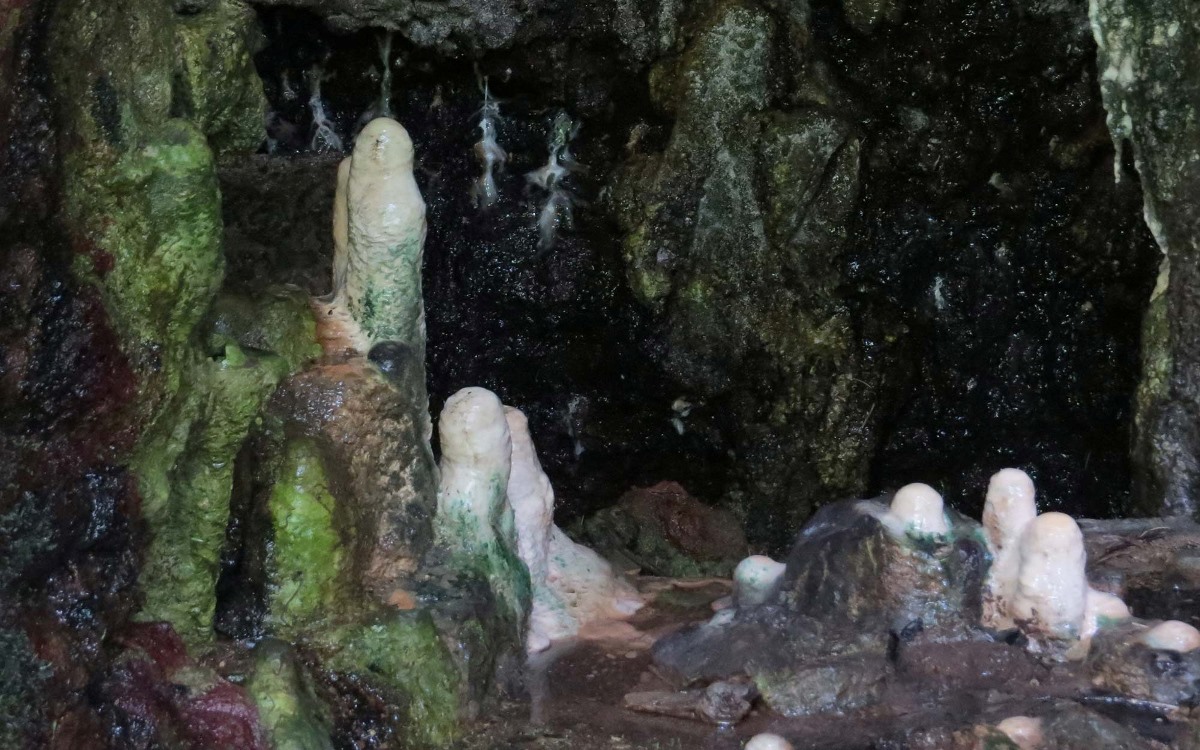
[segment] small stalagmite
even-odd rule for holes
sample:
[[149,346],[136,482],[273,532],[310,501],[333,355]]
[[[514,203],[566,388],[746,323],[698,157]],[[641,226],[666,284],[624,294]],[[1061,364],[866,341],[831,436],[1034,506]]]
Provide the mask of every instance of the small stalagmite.
[[364,357],[374,345],[386,342],[400,343],[417,354],[423,371],[425,344],[425,320],[421,281],[421,269],[426,228],[425,205],[413,175],[414,154],[412,141],[404,127],[391,118],[381,117],[370,122],[356,138],[352,156],[340,164],[333,211],[334,262],[332,294],[315,304],[321,338],[328,354],[350,352]]
[[1200,630],[1186,623],[1175,620],[1171,620],[1160,623],[1146,632],[1141,637],[1142,642],[1152,648],[1186,653],[1200,648]]
[[1074,519],[1063,513],[1052,512],[1040,515],[1028,524],[1019,542],[1020,559],[1017,583],[1010,613],[1015,622],[1033,639],[1076,640],[1082,635],[1087,595],[1089,589],[1085,571],[1086,559],[1082,534]]
[[775,585],[786,569],[786,564],[774,560],[769,557],[761,555],[753,555],[742,560],[734,570],[734,597],[738,607],[756,606],[764,603],[775,589]]
[[915,535],[943,535],[948,533],[950,529],[945,513],[943,500],[940,494],[927,484],[913,483],[900,488],[893,497],[890,508],[892,515],[905,532]]
[[995,727],[1005,735],[1022,750],[1037,750],[1044,744],[1044,737],[1041,719],[1025,716],[1013,716],[1003,720]]
[[1015,626],[1009,612],[1012,598],[1016,591],[1020,560],[1018,545],[1021,535],[1027,526],[1037,515],[1034,484],[1026,473],[1018,469],[1008,468],[993,474],[989,483],[982,519],[988,546],[993,559],[985,585],[982,622],[985,626],[997,629],[1006,629]]
[[781,736],[769,733],[761,733],[751,738],[745,746],[744,750],[793,750],[793,745]]

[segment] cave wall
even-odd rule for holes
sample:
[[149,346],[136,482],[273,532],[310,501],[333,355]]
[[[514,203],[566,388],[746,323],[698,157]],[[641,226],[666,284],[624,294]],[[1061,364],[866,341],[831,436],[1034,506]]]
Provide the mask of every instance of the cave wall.
[[[1131,162],[1120,160],[1107,137],[1087,8],[1082,2],[866,3],[851,6],[824,0],[811,3],[591,4],[576,14],[557,3],[480,6],[468,25],[453,7],[421,16],[371,3],[265,3],[262,19],[268,42],[256,58],[288,152],[309,152],[307,70],[318,64],[328,75],[322,98],[344,139],[379,98],[379,27],[393,29],[394,108],[415,134],[432,227],[426,270],[430,332],[430,387],[436,401],[465,383],[481,382],[528,411],[569,519],[607,505],[628,485],[677,478],[699,497],[735,508],[761,540],[777,543],[816,507],[836,497],[882,491],[916,479],[933,482],[960,508],[977,511],[986,477],[1000,465],[1019,465],[1036,476],[1048,507],[1101,517],[1134,508],[1128,450],[1141,314],[1152,287],[1158,249],[1140,217],[1140,184]],[[227,224],[252,240],[256,271],[321,290],[326,282],[320,246],[325,217],[281,221],[328,188],[331,166],[263,160],[280,175],[255,177],[245,164],[223,167],[225,185],[266,203],[227,202]],[[542,162],[551,117],[560,107],[583,121],[575,153],[584,166],[575,225],[549,254],[535,249],[537,198],[520,176]],[[482,74],[502,103],[501,142],[512,154],[497,210],[478,212],[470,202]],[[308,271],[264,258],[276,232],[287,232]],[[277,199],[276,180],[287,180],[301,201]]]

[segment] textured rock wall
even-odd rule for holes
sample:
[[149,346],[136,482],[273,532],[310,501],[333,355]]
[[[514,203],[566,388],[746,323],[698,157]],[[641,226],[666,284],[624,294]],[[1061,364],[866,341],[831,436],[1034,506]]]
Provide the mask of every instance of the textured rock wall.
[[1136,464],[1140,506],[1145,512],[1195,516],[1200,510],[1200,347],[1200,156],[1200,53],[1200,8],[1191,3],[1163,1],[1135,3],[1112,0],[1093,0],[1090,4],[1092,25],[1099,51],[1097,64],[1111,133],[1119,151],[1130,145],[1145,197],[1145,218],[1163,254],[1143,325],[1141,380],[1137,394],[1133,451]]

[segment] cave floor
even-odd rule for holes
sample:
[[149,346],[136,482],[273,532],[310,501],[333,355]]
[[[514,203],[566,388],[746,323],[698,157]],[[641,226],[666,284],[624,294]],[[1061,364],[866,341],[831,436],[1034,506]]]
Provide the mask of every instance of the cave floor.
[[[1081,685],[1069,672],[1023,672],[1001,680],[978,665],[995,658],[997,643],[965,644],[923,657],[926,679],[900,680],[878,706],[840,714],[790,718],[775,714],[757,702],[748,716],[731,728],[705,722],[632,711],[623,706],[626,693],[679,689],[651,661],[648,645],[668,631],[712,617],[712,602],[729,593],[729,582],[643,579],[638,583],[650,602],[631,622],[632,628],[555,646],[552,651],[532,660],[526,680],[531,699],[504,703],[495,714],[483,718],[462,746],[465,750],[554,749],[593,750],[740,750],[747,739],[761,732],[778,733],[803,748],[849,750],[874,748],[881,739],[901,737],[911,730],[938,727],[958,729],[978,723],[993,723],[1010,715],[1044,713],[1052,701],[1078,691]],[[929,685],[928,674],[944,672],[949,678],[941,685]],[[980,671],[976,685],[964,677],[964,665]]]

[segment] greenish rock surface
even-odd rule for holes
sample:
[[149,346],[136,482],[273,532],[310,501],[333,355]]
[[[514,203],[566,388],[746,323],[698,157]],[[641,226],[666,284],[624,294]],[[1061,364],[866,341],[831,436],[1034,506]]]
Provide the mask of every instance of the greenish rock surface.
[[[403,715],[391,718],[396,732],[412,747],[445,747],[456,735],[464,679],[427,610],[397,611],[368,597],[351,563],[346,524],[350,509],[332,495],[325,469],[313,441],[301,437],[289,441],[268,496],[269,529],[263,530],[272,539],[263,551],[266,617],[264,624],[268,632],[313,649],[323,669],[365,682],[374,690],[383,691],[384,700],[400,709]],[[285,715],[287,730],[309,734],[313,729]]]
[[35,728],[41,725],[43,718],[43,705],[38,698],[44,682],[50,674],[50,667],[36,656],[27,636],[18,629],[0,625],[0,746],[14,748],[30,746]]
[[384,610],[360,623],[345,626],[324,634],[317,648],[325,648],[324,667],[369,680],[383,689],[389,701],[403,712],[397,727],[406,747],[425,748],[450,748],[459,734],[461,677],[428,611],[401,612]]
[[[169,4],[145,0],[112,5],[91,0],[69,0],[58,5],[51,20],[51,67],[58,100],[64,215],[79,277],[96,288],[138,378],[138,397],[129,418],[143,430],[128,463],[136,475],[152,540],[141,582],[147,598],[143,618],[169,620],[191,644],[210,637],[218,568],[228,515],[233,460],[263,400],[309,347],[315,346],[311,330],[292,328],[247,355],[232,337],[206,350],[201,329],[223,278],[222,219],[213,149],[250,149],[261,140],[265,100],[249,56],[250,9],[238,2],[224,2],[188,17],[172,14]],[[283,359],[268,354],[272,348],[286,348]]]
[[317,696],[313,685],[305,670],[289,647],[274,639],[264,639],[255,648],[255,662],[253,672],[245,684],[258,709],[261,723],[267,734],[273,750],[334,750],[331,736],[332,718],[328,709]]
[[507,632],[505,608],[492,598],[491,581],[471,571],[430,571],[424,560],[433,547],[434,467],[419,417],[406,394],[367,360],[357,359],[341,364],[321,364],[290,377],[275,393],[247,453],[255,458],[247,485],[237,491],[248,493],[245,539],[246,553],[235,588],[260,591],[264,632],[304,646],[319,662],[318,693],[333,710],[335,727],[346,691],[365,691],[389,707],[382,719],[404,747],[447,747],[453,741],[467,700],[484,698],[490,690]]
[[[614,185],[614,206],[625,234],[624,251],[631,288],[665,326],[667,343],[665,366],[693,400],[719,401],[728,409],[737,463],[736,487],[726,501],[741,506],[749,536],[779,542],[820,504],[864,490],[867,465],[876,448],[885,357],[868,355],[865,336],[838,294],[847,223],[859,197],[860,138],[852,125],[815,103],[785,106],[774,85],[782,69],[794,62],[773,52],[792,26],[751,2],[717,2],[685,31],[690,39],[682,55],[659,64],[650,74],[654,102],[676,118],[664,151],[631,156]],[[889,322],[873,335],[876,346],[891,347],[903,331]],[[812,103],[825,98],[817,82],[808,82],[806,98]]]
[[267,626],[270,631],[288,637],[318,630],[329,621],[345,614],[338,608],[338,601],[353,602],[354,585],[347,567],[342,543],[334,521],[336,502],[331,494],[322,461],[311,441],[297,438],[288,443],[268,498],[268,510],[272,542],[266,547]]
[[208,137],[210,145],[218,155],[228,152],[253,152],[264,141],[267,104],[262,84],[251,58],[259,43],[256,18],[250,6],[241,0],[219,0],[200,12],[179,17],[177,31],[178,58],[173,96],[175,112],[196,124]]
[[230,341],[248,351],[262,351],[274,353],[286,362],[290,372],[298,371],[303,365],[316,359],[322,354],[316,338],[316,328],[307,293],[297,287],[270,287],[254,296],[225,291],[218,295],[212,306],[208,347],[210,351],[218,351]]
[[[191,372],[195,396],[202,401],[194,406],[196,417],[168,476],[159,477],[166,498],[151,519],[156,531],[149,548],[141,579],[146,598],[142,618],[169,621],[189,643],[203,642],[210,636],[216,601],[216,587],[228,520],[234,460],[262,403],[287,371],[287,364],[273,355],[252,356],[230,343],[222,360],[200,362]],[[148,462],[142,476],[149,476],[157,462]]]
[[1200,345],[1200,174],[1200,5],[1183,0],[1090,0],[1090,16],[1098,49],[1097,67],[1111,134],[1119,152],[1125,143],[1132,144],[1135,164],[1142,182],[1147,223],[1164,255],[1143,327],[1142,376],[1136,400],[1133,453],[1141,509],[1148,514],[1196,515],[1200,508],[1200,433],[1196,426],[1196,414],[1200,412]]
[[731,576],[736,565],[749,554],[746,539],[738,519],[727,510],[707,506],[692,497],[676,482],[663,482],[652,487],[633,489],[623,495],[616,505],[602,510],[586,519],[577,530],[588,545],[611,560],[618,570],[639,569],[642,574],[675,577]]

